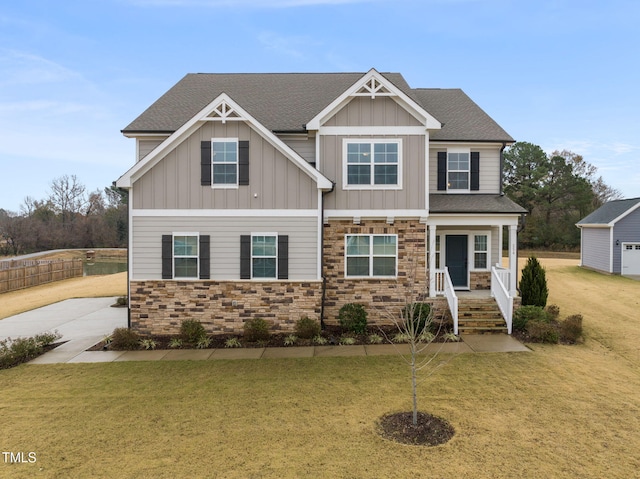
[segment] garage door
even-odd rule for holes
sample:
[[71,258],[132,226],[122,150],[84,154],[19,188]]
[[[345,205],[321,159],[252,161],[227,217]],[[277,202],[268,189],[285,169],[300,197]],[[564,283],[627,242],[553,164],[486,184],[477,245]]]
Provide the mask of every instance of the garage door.
[[622,275],[640,275],[640,243],[624,243],[622,247]]

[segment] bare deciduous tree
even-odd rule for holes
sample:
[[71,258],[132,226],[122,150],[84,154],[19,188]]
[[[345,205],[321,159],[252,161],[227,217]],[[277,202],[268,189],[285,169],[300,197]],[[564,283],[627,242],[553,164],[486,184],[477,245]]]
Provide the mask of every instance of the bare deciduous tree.
[[[399,342],[404,342],[408,344],[409,350],[408,354],[402,352],[398,349],[400,355],[404,362],[409,366],[411,374],[412,408],[412,424],[417,426],[418,416],[418,385],[448,362],[441,359],[440,355],[446,342],[459,341],[459,337],[452,333],[445,333],[445,326],[446,322],[443,314],[439,317],[435,316],[434,308],[424,302],[428,295],[426,283],[422,285],[417,280],[418,266],[417,257],[418,253],[414,252],[408,255],[410,264],[406,279],[397,282],[397,289],[402,292],[402,301],[400,305],[391,306],[387,305],[381,308],[383,315],[394,325],[398,332],[396,336],[391,338],[382,331],[388,341],[395,345]],[[434,342],[438,338],[442,338],[445,342]]]

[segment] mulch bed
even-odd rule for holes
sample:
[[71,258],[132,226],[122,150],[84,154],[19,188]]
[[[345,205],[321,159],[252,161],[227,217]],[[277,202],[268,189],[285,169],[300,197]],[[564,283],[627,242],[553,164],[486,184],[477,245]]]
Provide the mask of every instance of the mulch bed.
[[404,444],[426,446],[434,446],[446,443],[454,436],[455,432],[454,428],[446,420],[430,414],[418,411],[417,416],[417,424],[413,425],[413,412],[402,412],[389,414],[382,417],[379,422],[379,434],[383,437],[390,440]]
[[[251,342],[245,340],[242,335],[234,334],[217,334],[208,336],[210,342],[207,349],[214,349],[225,348],[227,340],[231,338],[235,338],[239,340],[243,348],[284,347],[291,347],[310,346],[315,345],[311,339],[306,339],[298,338],[294,345],[285,345],[285,339],[294,333],[272,333],[267,340]],[[387,338],[391,339],[398,333],[398,329],[392,326],[386,327],[369,327],[367,333],[358,335],[352,334],[347,334],[354,339],[354,345],[361,345],[372,344],[369,340],[369,336],[374,333],[382,337],[384,343],[388,343]],[[171,348],[169,344],[171,340],[177,337],[176,335],[169,336],[157,335],[152,336],[144,336],[143,339],[152,339],[156,344],[155,350],[176,349],[194,349],[195,345],[184,343],[180,348]],[[344,330],[339,326],[327,325],[321,335],[328,340],[326,345],[338,345],[341,337],[345,334]],[[87,350],[89,351],[96,351],[105,349],[105,342],[101,341]],[[435,338],[434,342],[445,342],[444,335],[447,331],[444,330]],[[106,349],[112,349],[108,345]]]

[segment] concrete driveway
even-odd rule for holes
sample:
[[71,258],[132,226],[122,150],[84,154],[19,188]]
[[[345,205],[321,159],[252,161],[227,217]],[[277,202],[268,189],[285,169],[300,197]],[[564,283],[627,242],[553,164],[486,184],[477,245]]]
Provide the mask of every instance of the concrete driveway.
[[116,301],[116,296],[106,298],[89,298],[71,299],[23,313],[0,320],[0,339],[23,337],[30,337],[40,333],[58,331],[62,336],[61,340],[68,342],[54,351],[78,354],[99,341],[118,327],[127,327],[127,308],[111,308]]

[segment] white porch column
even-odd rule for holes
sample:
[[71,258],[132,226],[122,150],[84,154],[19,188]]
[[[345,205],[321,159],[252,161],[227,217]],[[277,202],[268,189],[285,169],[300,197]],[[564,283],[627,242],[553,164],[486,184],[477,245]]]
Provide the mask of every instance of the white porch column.
[[435,297],[436,295],[436,229],[436,225],[432,224],[429,224],[428,233],[429,231],[429,297]]
[[510,283],[509,287],[510,291],[510,295],[513,297],[517,296],[517,276],[518,272],[517,255],[517,225],[509,225],[509,259],[510,279]]

